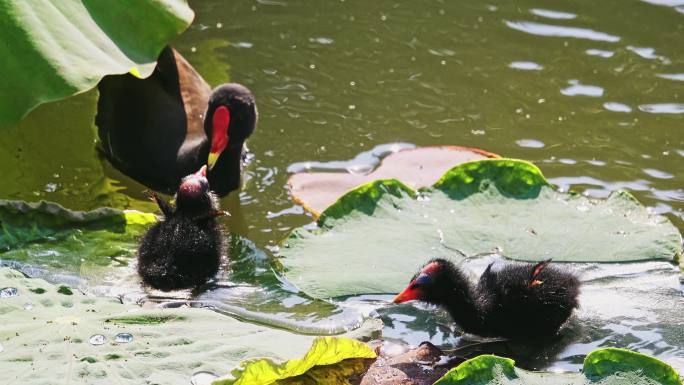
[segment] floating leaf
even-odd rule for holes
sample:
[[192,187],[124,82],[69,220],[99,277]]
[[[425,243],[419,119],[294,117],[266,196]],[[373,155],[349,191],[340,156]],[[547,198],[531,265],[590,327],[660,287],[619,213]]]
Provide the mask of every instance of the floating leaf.
[[318,298],[324,298],[367,293],[395,293],[402,289],[418,266],[434,256],[446,256],[456,260],[466,255],[495,252],[512,259],[535,261],[551,258],[555,261],[590,262],[610,262],[656,260],[672,260],[683,251],[681,236],[667,218],[653,213],[641,205],[627,192],[616,192],[606,199],[592,199],[578,194],[557,192],[532,163],[509,159],[488,159],[461,164],[448,171],[432,188],[414,191],[397,180],[374,181],[349,192],[322,213],[318,221],[319,229],[298,229],[284,242],[281,254],[286,276],[302,290]]
[[305,373],[301,375],[277,381],[273,385],[351,385],[357,382],[351,382],[351,378],[359,378],[365,374],[375,359],[361,358],[358,359],[347,359],[336,364],[321,366],[316,366],[312,368]]
[[44,202],[28,203],[21,201],[0,200],[0,251],[0,258],[21,262],[29,262],[46,267],[50,267],[62,270],[90,264],[97,266],[109,266],[117,257],[134,256],[136,249],[137,239],[150,224],[156,221],[156,217],[152,214],[129,210],[120,210],[109,208],[102,208],[86,212],[69,210],[56,203]]
[[480,384],[494,383],[499,384],[516,378],[514,361],[510,359],[491,355],[482,355],[466,361],[448,372],[433,385]]
[[214,382],[214,385],[268,385],[280,380],[300,376],[316,366],[336,364],[345,359],[356,358],[376,358],[375,352],[363,343],[355,340],[330,337],[322,337],[316,339],[311,347],[302,359],[293,359],[283,363],[277,363],[270,359],[260,359],[243,362],[242,367],[236,369],[230,374],[238,380],[228,379],[220,379]]
[[[371,172],[365,174],[337,172],[298,172],[290,177],[288,184],[294,200],[316,216],[333,203],[342,195],[358,186],[372,181],[397,178],[401,179],[403,183],[415,189],[429,186],[436,182],[446,171],[458,164],[478,159],[497,158],[498,155],[477,149],[457,146],[444,146],[409,148],[402,149],[399,143],[392,145],[382,145],[367,153],[358,156],[364,160],[369,157],[376,159],[390,151],[389,155],[382,159],[379,166]],[[355,166],[353,161],[340,163],[349,163],[351,167]]]
[[157,56],[164,45],[188,27],[195,15],[184,0],[125,0],[110,2],[87,0],[75,1],[41,0],[32,2],[10,1],[0,3],[0,54],[3,58],[0,70],[3,74],[3,91],[0,95],[0,126],[16,122],[37,105],[48,101],[57,100],[92,88],[104,75],[131,72],[144,77],[149,75],[154,68]]
[[639,377],[645,377],[659,384],[668,385],[673,385],[682,383],[678,374],[671,366],[659,360],[652,357],[625,349],[611,348],[606,348],[593,351],[585,358],[583,370],[584,375],[594,381],[613,376],[618,377],[621,373],[636,372]]
[[532,372],[516,368],[513,360],[491,355],[482,355],[466,361],[448,372],[433,385],[474,385],[495,384],[499,385],[514,384],[518,385],[531,384],[547,384],[580,385],[598,383],[605,385],[629,384],[634,385],[681,385],[682,383],[676,371],[667,364],[652,357],[627,350],[612,348],[606,348],[593,351],[585,358],[583,373],[564,373]]
[[157,219],[153,214],[104,208],[86,212],[69,210],[55,203],[42,202],[0,201],[0,264],[18,269],[30,276],[44,278],[52,282],[65,283],[91,294],[120,295],[131,301],[145,300],[166,302],[191,297],[198,304],[254,322],[312,335],[335,335],[364,326],[367,317],[352,307],[343,307],[293,291],[291,285],[271,268],[272,259],[252,243],[237,236],[228,236],[226,240],[230,245],[227,261],[231,267],[222,270],[214,279],[197,292],[181,291],[159,297],[159,293],[147,292],[143,287],[133,265],[141,234]]
[[[247,323],[201,308],[165,308],[143,309],[136,305],[122,304],[118,299],[87,296],[75,291],[66,296],[59,287],[39,279],[27,278],[15,270],[3,267],[0,271],[0,287],[15,287],[18,295],[0,298],[0,313],[3,317],[0,327],[0,338],[4,349],[0,354],[0,371],[7,382],[26,384],[52,383],[129,384],[152,383],[187,384],[194,372],[224,373],[226,368],[237,367],[231,380],[225,379],[222,383],[267,385],[276,380],[303,373],[314,366],[333,364],[349,358],[373,358],[375,353],[361,342],[339,337],[314,338]],[[279,363],[286,359],[303,356],[301,360]]]

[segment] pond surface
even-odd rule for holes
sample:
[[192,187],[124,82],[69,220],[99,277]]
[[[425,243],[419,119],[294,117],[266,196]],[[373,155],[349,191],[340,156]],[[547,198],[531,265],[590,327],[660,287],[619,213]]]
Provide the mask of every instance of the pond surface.
[[[538,1],[331,1],[280,0],[234,1],[207,0],[190,2],[196,13],[195,24],[173,44],[213,86],[229,80],[245,84],[256,94],[261,119],[249,146],[255,158],[248,167],[244,191],[224,199],[224,205],[234,212],[229,228],[250,241],[238,241],[251,257],[237,258],[229,282],[200,296],[228,313],[305,331],[336,330],[326,322],[351,328],[365,315],[378,312],[387,324],[384,334],[394,342],[415,344],[427,339],[450,346],[459,342],[451,331],[440,326],[449,321],[429,309],[411,306],[390,310],[380,303],[390,297],[349,298],[350,305],[342,308],[306,299],[270,272],[267,253],[294,228],[311,223],[312,219],[291,202],[286,186],[289,165],[306,161],[328,162],[352,159],[378,145],[397,142],[425,145],[458,144],[535,162],[554,184],[600,198],[619,188],[632,192],[642,203],[667,216],[684,231],[684,133],[684,1],[630,0],[546,2]],[[3,178],[0,197],[31,201],[43,199],[58,202],[72,209],[91,209],[102,206],[155,210],[144,198],[144,187],[113,169],[97,154],[94,124],[96,96],[95,90],[67,100],[42,106],[16,127],[6,130],[0,140],[0,161]],[[664,358],[684,373],[684,308],[678,272],[670,264],[616,266],[575,266],[592,285],[581,298],[585,302],[572,341],[527,355],[529,368],[578,369],[583,354],[599,346],[629,347]],[[663,296],[656,314],[628,291],[608,296],[634,285]],[[258,312],[273,314],[281,321],[259,320]],[[623,283],[616,269],[637,280]],[[270,282],[265,295],[256,283]],[[342,168],[355,168],[353,163],[342,163]],[[296,317],[286,310],[296,308]]]

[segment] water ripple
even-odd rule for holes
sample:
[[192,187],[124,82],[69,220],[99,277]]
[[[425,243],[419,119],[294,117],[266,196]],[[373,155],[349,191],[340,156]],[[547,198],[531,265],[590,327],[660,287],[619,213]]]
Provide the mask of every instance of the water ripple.
[[642,191],[648,191],[651,187],[651,182],[639,179],[631,181],[618,181],[610,182],[587,176],[572,176],[570,177],[561,177],[549,178],[549,181],[560,189],[566,191],[572,190],[573,186],[581,185],[584,186],[594,186],[600,188],[584,188],[584,191],[590,196],[598,198],[606,198],[611,192],[619,190]]
[[679,6],[684,5],[684,0],[640,0],[642,1],[650,4],[671,7]]
[[660,179],[671,179],[675,177],[671,174],[660,170],[648,168],[644,169],[643,168],[643,172],[652,177]]
[[656,74],[656,76],[664,79],[680,81],[684,81],[684,73],[680,73],[678,74]]
[[355,158],[343,161],[309,161],[293,163],[287,169],[287,173],[295,173],[311,171],[328,171],[349,172],[357,174],[365,174],[370,172],[376,168],[384,157],[390,154],[401,150],[415,147],[415,145],[408,143],[390,143],[376,146],[369,151],[359,153]]
[[615,112],[623,112],[627,113],[632,112],[632,108],[629,106],[621,103],[615,102],[607,102],[603,104],[603,107],[607,110]]
[[648,47],[640,47],[628,46],[627,49],[635,53],[639,56],[645,59],[652,60],[657,60],[665,64],[671,63],[670,59],[666,57],[661,55],[657,55],[654,48]]
[[577,15],[572,13],[557,11],[550,10],[544,9],[534,8],[529,10],[535,15],[552,19],[559,19],[564,20],[573,19],[577,17]]
[[317,43],[323,45],[330,45],[334,43],[334,41],[332,38],[324,37],[317,37],[315,38],[310,38],[309,41],[313,43]]
[[516,30],[534,35],[554,37],[565,37],[591,40],[595,41],[616,42],[620,41],[620,37],[584,28],[559,26],[545,24],[532,22],[516,21],[506,21],[506,25],[511,28]]
[[639,109],[644,112],[650,113],[669,114],[679,114],[684,113],[684,103],[661,103],[659,104],[644,104],[639,106]]
[[594,56],[596,56],[604,58],[609,58],[613,56],[614,52],[613,51],[598,49],[588,49],[585,51],[587,55]]
[[543,66],[534,62],[528,61],[514,61],[509,64],[509,68],[517,69],[522,70],[539,70],[543,69]]
[[532,139],[521,139],[514,142],[520,147],[531,148],[542,148],[545,146],[544,142],[538,140]]
[[585,85],[581,84],[576,80],[570,80],[569,83],[571,86],[561,90],[560,92],[564,95],[569,96],[578,96],[601,97],[603,94],[604,90],[602,87],[591,85]]

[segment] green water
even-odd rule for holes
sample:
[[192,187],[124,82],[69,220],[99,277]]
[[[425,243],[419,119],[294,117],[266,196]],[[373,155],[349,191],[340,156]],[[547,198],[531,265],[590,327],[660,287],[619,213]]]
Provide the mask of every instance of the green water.
[[[287,166],[295,162],[345,160],[382,143],[407,142],[419,145],[457,144],[482,148],[506,156],[527,159],[539,164],[546,176],[555,183],[601,197],[618,188],[630,190],[645,204],[667,214],[681,230],[684,195],[680,181],[684,174],[684,102],[680,95],[684,85],[684,9],[650,4],[642,1],[498,2],[276,1],[198,1],[191,4],[197,15],[192,27],[173,43],[213,86],[230,79],[251,87],[258,99],[260,115],[258,130],[249,143],[256,158],[247,171],[249,181],[241,195],[245,234],[260,246],[280,240],[291,228],[311,221],[297,210],[283,211],[293,206],[284,187],[288,177]],[[100,169],[129,195],[140,198],[142,187],[95,158],[93,123],[95,92],[40,108],[15,129],[6,130],[0,143],[0,153],[5,181],[0,186],[1,197],[30,200],[49,199],[73,208],[90,208],[109,198],[82,195],[97,188]],[[568,33],[586,38],[543,36],[534,33],[558,33],[557,27],[575,28]],[[538,70],[511,69],[518,62],[535,62]],[[574,83],[595,87],[578,89],[593,96],[570,95]],[[545,10],[563,12],[561,20],[537,15]],[[608,103],[621,103],[618,109],[632,112],[615,112]],[[587,54],[599,50],[604,57]],[[664,112],[652,112],[656,104]]]
[[[240,213],[228,223],[232,230],[253,241],[258,249],[269,249],[293,229],[312,220],[291,202],[286,187],[288,166],[296,162],[347,160],[380,144],[399,142],[427,145],[455,144],[482,148],[505,156],[533,160],[553,183],[601,198],[617,188],[631,191],[641,202],[666,215],[684,231],[684,193],[680,185],[684,174],[684,58],[684,0],[538,1],[302,1],[271,0],[239,1],[204,0],[190,2],[197,15],[192,27],[173,44],[213,86],[228,80],[245,84],[256,94],[260,115],[259,125],[248,145],[256,157],[246,170],[246,185],[243,191],[225,199],[224,205]],[[115,170],[97,155],[94,121],[96,94],[95,90],[61,102],[42,106],[16,127],[5,129],[0,140],[0,198],[55,201],[74,209],[89,209],[105,205],[153,210],[144,199],[143,187]],[[574,365],[575,357],[600,344],[633,347],[671,359],[684,369],[684,342],[676,335],[660,339],[638,333],[638,324],[629,332],[608,328],[623,337],[611,339],[596,331],[597,338],[577,345],[562,359]],[[437,326],[428,336],[418,333],[425,312],[407,314],[383,315],[394,322],[385,333],[401,342],[444,337]],[[678,290],[676,275],[660,265],[659,270],[666,278],[663,290]],[[549,358],[531,366],[549,366]]]

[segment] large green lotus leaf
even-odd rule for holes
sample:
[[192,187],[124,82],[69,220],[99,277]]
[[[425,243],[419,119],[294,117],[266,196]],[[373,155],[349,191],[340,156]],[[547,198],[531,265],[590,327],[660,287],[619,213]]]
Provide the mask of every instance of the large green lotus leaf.
[[661,259],[670,261],[682,252],[681,235],[666,217],[651,213],[626,192],[616,192],[606,199],[591,199],[579,194],[558,192],[548,183],[537,167],[527,162],[508,159],[489,159],[460,164],[449,171],[431,188],[416,192],[396,180],[375,181],[361,186],[347,193],[320,215],[317,229],[302,228],[295,231],[283,243],[281,254],[286,276],[307,294],[322,298],[368,293],[395,293],[403,288],[418,266],[435,256],[443,256],[458,260],[464,256],[495,252],[512,259],[534,261],[551,258],[555,261],[590,262],[613,262]]
[[586,385],[596,383],[607,385],[682,385],[680,377],[672,367],[655,358],[627,350],[614,348],[603,348],[591,352],[585,359],[582,373],[566,373],[532,372],[516,368],[513,360],[491,355],[482,355],[466,361],[448,372],[433,385],[482,385],[486,384],[507,385],[557,384],[570,385]]
[[0,55],[3,59],[0,65],[0,71],[3,75],[3,87],[0,96],[0,126],[16,122],[38,104],[66,97],[90,89],[105,75],[131,72],[139,76],[148,76],[153,70],[157,56],[164,45],[188,27],[195,15],[184,0],[124,0],[110,1],[88,0],[36,0],[32,1],[0,1]]
[[129,301],[144,300],[162,302],[192,299],[197,304],[250,321],[311,335],[335,335],[361,327],[368,321],[361,311],[312,298],[303,293],[292,290],[292,286],[272,269],[272,258],[250,242],[238,236],[228,236],[226,242],[230,245],[225,268],[206,286],[194,293],[184,290],[163,294],[142,286],[135,268],[135,255],[141,234],[157,219],[153,214],[104,208],[86,212],[68,210],[55,203],[42,202],[0,201],[0,264],[15,268],[33,277],[40,277],[52,282],[66,283],[91,294],[114,296],[122,296]]
[[156,221],[156,217],[152,214],[129,210],[120,210],[109,208],[102,208],[85,212],[69,210],[55,203],[43,202],[27,203],[22,201],[0,200],[0,259],[21,262],[26,262],[58,270],[73,270],[77,265],[82,269],[89,267],[105,267],[122,257],[132,257],[135,253],[138,238],[150,224]]
[[[64,383],[117,384],[157,383],[162,384],[188,384],[192,375],[199,372],[223,373],[233,367],[232,378],[223,380],[223,384],[266,385],[280,379],[302,374],[314,366],[333,364],[349,358],[373,358],[376,354],[363,343],[343,337],[316,338],[242,322],[207,309],[182,307],[144,309],[132,304],[122,304],[118,299],[86,296],[65,286],[56,286],[40,279],[28,278],[13,269],[1,268],[0,273],[0,315],[0,372],[6,382],[26,384]],[[281,361],[297,357],[304,358],[287,362]]]

